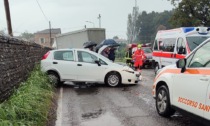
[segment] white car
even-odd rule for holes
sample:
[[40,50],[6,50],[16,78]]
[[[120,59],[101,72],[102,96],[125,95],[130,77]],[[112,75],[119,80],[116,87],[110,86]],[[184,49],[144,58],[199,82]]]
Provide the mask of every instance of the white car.
[[156,101],[156,107],[158,114],[162,116],[167,117],[171,116],[177,110],[184,113],[189,115],[191,117],[195,117],[195,119],[199,120],[203,123],[209,125],[210,123],[210,39],[209,38],[191,52],[186,58],[178,60],[176,64],[164,67],[162,70],[159,70],[154,82],[152,94]]
[[67,81],[76,82],[97,83],[105,83],[112,87],[117,86],[120,84],[137,84],[139,80],[140,72],[134,71],[132,68],[114,63],[105,57],[92,51],[90,51],[86,49],[61,49],[57,50],[52,50],[46,53],[43,57],[41,61],[41,67],[42,71],[47,73],[53,82],[57,85],[63,82]]

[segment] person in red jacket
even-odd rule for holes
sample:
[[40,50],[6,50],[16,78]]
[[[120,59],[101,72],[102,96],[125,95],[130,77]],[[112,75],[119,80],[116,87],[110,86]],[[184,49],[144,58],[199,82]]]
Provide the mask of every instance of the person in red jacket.
[[142,51],[140,43],[137,47],[137,49],[134,53],[132,57],[132,58],[134,62],[134,66],[136,70],[139,69],[141,69],[143,64],[143,61],[145,58],[146,57],[143,50]]

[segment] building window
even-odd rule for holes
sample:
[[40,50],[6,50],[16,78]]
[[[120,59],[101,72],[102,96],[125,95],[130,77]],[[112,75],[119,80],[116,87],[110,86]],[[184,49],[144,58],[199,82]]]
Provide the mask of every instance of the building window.
[[45,38],[40,38],[40,43],[43,44],[45,43]]

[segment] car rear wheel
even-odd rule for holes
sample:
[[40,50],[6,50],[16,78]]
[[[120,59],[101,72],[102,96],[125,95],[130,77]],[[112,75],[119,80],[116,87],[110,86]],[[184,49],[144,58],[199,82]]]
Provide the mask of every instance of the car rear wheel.
[[60,82],[61,84],[59,77],[56,73],[53,72],[49,72],[51,73],[48,73],[48,75],[50,83],[51,83],[56,86],[59,86]]
[[175,109],[174,111],[171,107],[170,101],[169,92],[167,87],[163,85],[164,86],[159,87],[157,92],[156,99],[156,108],[159,115],[165,117],[169,117],[175,113]]
[[114,87],[118,86],[121,82],[120,75],[118,73],[114,72],[110,73],[107,75],[107,76],[105,81],[108,86]]

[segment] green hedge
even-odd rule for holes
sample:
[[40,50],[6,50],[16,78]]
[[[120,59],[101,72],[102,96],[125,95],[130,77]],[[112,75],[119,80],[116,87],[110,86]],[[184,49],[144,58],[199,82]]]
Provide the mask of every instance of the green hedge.
[[39,65],[37,65],[26,82],[21,83],[19,88],[15,90],[13,95],[6,101],[0,104],[0,126],[42,126],[46,125],[48,118],[48,113],[50,110],[52,104],[52,100],[55,94],[54,93],[54,86],[50,84],[48,78],[45,74],[40,71],[40,69]]

